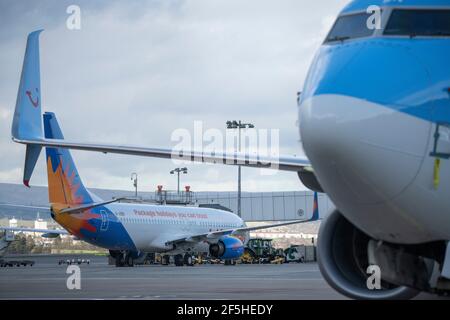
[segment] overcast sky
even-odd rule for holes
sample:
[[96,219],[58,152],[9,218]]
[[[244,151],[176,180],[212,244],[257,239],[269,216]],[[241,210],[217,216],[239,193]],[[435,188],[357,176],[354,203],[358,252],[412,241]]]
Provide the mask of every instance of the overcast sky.
[[[253,123],[257,128],[280,129],[280,153],[302,156],[296,124],[296,92],[301,90],[312,57],[339,12],[348,0],[273,0],[269,1],[253,0],[83,1],[10,1],[0,0],[0,182],[21,183],[25,148],[11,141],[10,131],[27,34],[33,30],[44,28],[41,38],[41,86],[43,110],[56,112],[66,138],[85,141],[130,144],[152,147],[173,147],[172,132],[179,128],[193,130],[194,120],[203,121],[204,128],[216,128],[225,132],[225,121],[235,119]],[[140,190],[153,191],[159,183],[167,189],[176,189],[176,178],[168,173],[175,166],[171,161],[139,157],[72,151],[73,156],[84,183],[89,187],[131,189],[130,172],[138,172]],[[194,191],[236,191],[237,171],[236,167],[195,164],[188,166],[189,174],[182,177],[182,185],[190,185]],[[294,172],[281,172],[268,176],[255,169],[243,168],[242,191],[287,191],[304,189]],[[76,3],[81,9],[81,30],[69,30],[66,26],[66,7]],[[30,185],[47,185],[46,168],[42,153]]]

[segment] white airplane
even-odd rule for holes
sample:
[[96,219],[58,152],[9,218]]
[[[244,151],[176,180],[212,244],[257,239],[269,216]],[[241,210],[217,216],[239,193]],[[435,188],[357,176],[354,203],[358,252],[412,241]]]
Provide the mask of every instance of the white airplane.
[[[450,177],[450,140],[450,4],[448,0],[355,0],[343,9],[319,50],[310,68],[299,102],[299,125],[303,146],[309,160],[286,157],[275,159],[243,156],[239,154],[204,155],[200,152],[183,151],[194,161],[231,163],[263,168],[267,163],[278,164],[280,170],[295,171],[306,186],[316,191],[325,191],[336,206],[336,210],[322,223],[318,241],[318,261],[321,272],[330,285],[340,292],[352,298],[377,299],[394,299],[414,297],[420,290],[438,294],[450,292],[450,215],[446,213],[450,207]],[[24,177],[25,183],[29,178],[41,147],[54,147],[168,158],[172,156],[172,150],[112,145],[83,143],[49,139],[43,136],[40,127],[40,109],[28,108],[22,112],[16,108],[12,133],[14,141],[28,145]],[[27,99],[23,92],[30,90],[29,101],[34,105],[39,97],[38,86],[31,84],[20,88],[19,99]],[[379,26],[370,29],[368,22],[372,17],[373,5],[378,6]],[[367,282],[380,277],[380,285],[370,286]]]
[[[165,253],[166,258],[173,254],[176,265],[193,265],[193,252],[207,252],[213,257],[228,260],[238,259],[244,252],[244,245],[250,231],[319,220],[318,210],[314,210],[312,217],[308,219],[254,227],[246,227],[244,221],[234,213],[217,209],[189,206],[140,204],[119,202],[122,198],[105,201],[93,194],[84,187],[72,158],[69,150],[60,147],[46,146],[49,199],[51,215],[65,230],[45,230],[41,229],[0,227],[0,230],[38,232],[44,233],[45,237],[53,237],[59,234],[71,234],[82,240],[107,249],[116,260],[116,266],[131,266],[151,252]],[[38,38],[40,31],[29,34],[14,117],[13,137],[33,137],[36,133],[46,141],[65,141],[54,114],[48,112],[43,115],[43,129],[42,121],[40,91],[39,48]],[[24,185],[29,186],[28,182],[40,152],[41,146],[29,144],[26,152]]]

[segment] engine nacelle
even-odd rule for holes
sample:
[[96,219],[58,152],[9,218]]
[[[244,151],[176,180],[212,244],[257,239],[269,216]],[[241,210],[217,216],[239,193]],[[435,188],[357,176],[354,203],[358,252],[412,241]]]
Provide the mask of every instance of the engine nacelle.
[[53,239],[59,237],[59,234],[51,233],[45,233],[41,235],[41,237],[46,238]]
[[237,238],[230,236],[224,236],[216,243],[210,244],[209,251],[211,256],[215,258],[226,259],[237,259],[243,255],[244,251],[244,246],[241,240]]
[[367,285],[367,280],[371,274],[366,273],[369,266],[369,244],[372,239],[349,222],[339,211],[335,210],[321,225],[317,245],[318,262],[320,270],[325,279],[329,285],[339,292],[351,298],[358,299],[409,299],[418,294],[418,291],[404,286],[398,286],[384,280],[381,274],[381,289],[369,289]]

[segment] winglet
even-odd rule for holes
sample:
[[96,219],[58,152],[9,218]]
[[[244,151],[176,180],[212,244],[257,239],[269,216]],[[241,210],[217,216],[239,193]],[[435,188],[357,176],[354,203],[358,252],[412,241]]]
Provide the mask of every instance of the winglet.
[[[11,131],[13,140],[17,141],[24,140],[39,140],[43,138],[42,120],[41,105],[42,101],[41,97],[40,76],[39,45],[39,34],[44,30],[38,30],[29,34],[28,37],[20,81]],[[25,161],[23,182],[25,186],[29,187],[29,181],[40,153],[42,147],[38,145],[27,145],[26,152]]]
[[12,137],[16,139],[38,139],[43,137],[42,125],[41,100],[40,75],[39,48],[39,35],[42,30],[31,32],[28,36],[25,54],[17,97],[12,127]]

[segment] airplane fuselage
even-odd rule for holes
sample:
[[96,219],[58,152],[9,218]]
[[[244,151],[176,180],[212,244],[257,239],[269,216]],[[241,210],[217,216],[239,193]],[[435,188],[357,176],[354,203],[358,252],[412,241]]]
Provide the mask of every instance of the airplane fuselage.
[[[228,211],[190,206],[179,206],[126,203],[115,203],[91,209],[87,212],[71,215],[60,213],[54,215],[55,220],[71,233],[83,240],[92,244],[112,250],[125,250],[145,252],[162,252],[177,249],[170,245],[166,245],[167,241],[215,231],[237,228],[245,226],[243,220],[233,213]],[[208,244],[203,242],[193,243],[192,247],[197,251],[208,252]]]
[[[305,151],[313,166],[319,182],[337,207],[348,220],[373,238],[395,243],[411,244],[450,239],[450,216],[447,212],[450,205],[450,160],[432,153],[450,153],[450,147],[450,104],[450,34],[410,35],[398,35],[399,29],[389,28],[390,23],[395,24],[394,14],[405,14],[394,10],[437,9],[450,11],[450,6],[439,0],[439,6],[428,7],[421,1],[392,3],[392,7],[382,7],[382,28],[369,35],[337,41],[325,41],[312,63],[301,98],[299,110],[300,133]],[[341,13],[341,17],[366,12],[366,1],[355,1]],[[437,123],[442,124],[439,138],[435,136]]]

